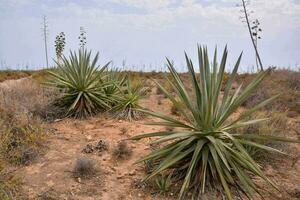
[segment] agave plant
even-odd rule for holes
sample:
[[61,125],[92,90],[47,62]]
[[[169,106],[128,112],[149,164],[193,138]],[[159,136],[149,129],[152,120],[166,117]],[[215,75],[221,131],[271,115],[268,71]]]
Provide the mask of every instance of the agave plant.
[[109,64],[108,62],[104,67],[100,68],[97,64],[98,58],[98,52],[92,60],[91,56],[91,52],[84,49],[80,49],[77,54],[75,51],[70,53],[69,59],[63,55],[61,64],[57,62],[57,68],[53,70],[49,71],[52,78],[50,84],[55,87],[59,88],[63,93],[62,97],[58,101],[59,105],[69,108],[68,109],[67,115],[73,115],[77,117],[84,117],[95,113],[101,109],[106,108],[110,108],[109,103],[111,100],[106,95],[104,91],[105,88],[112,84],[112,83],[102,80],[106,77],[104,72]]
[[[120,89],[121,89],[125,86],[126,82],[126,77],[122,76],[119,70],[115,69],[111,69],[106,72],[106,75],[104,79],[103,78],[103,82],[112,83],[103,89],[107,97],[111,98],[111,100],[115,100],[120,94]],[[112,104],[113,104],[112,107],[117,102],[113,101]]]
[[130,121],[134,120],[138,120],[141,116],[141,113],[135,109],[141,108],[139,104],[140,99],[146,95],[146,91],[143,86],[141,82],[138,82],[138,84],[134,86],[132,86],[132,82],[130,78],[131,77],[127,77],[125,81],[126,82],[125,89],[124,88],[120,88],[120,95],[117,95],[119,96],[114,99],[116,99],[116,103],[114,107],[112,109],[113,112],[117,113],[116,117],[120,119],[125,119]]
[[157,84],[177,109],[181,116],[180,120],[163,114],[142,109],[138,110],[160,119],[164,121],[149,123],[153,125],[174,127],[175,131],[162,131],[135,136],[131,139],[138,140],[143,138],[156,137],[160,137],[152,142],[158,144],[165,144],[159,149],[142,158],[136,162],[155,161],[159,163],[150,175],[145,178],[146,180],[164,172],[169,172],[178,173],[182,180],[182,185],[178,198],[183,199],[189,190],[193,189],[196,194],[201,195],[209,185],[214,186],[220,185],[228,200],[234,199],[231,192],[232,187],[236,187],[250,198],[257,192],[259,193],[258,186],[251,178],[251,174],[260,177],[276,188],[276,186],[269,178],[265,176],[260,166],[251,156],[247,151],[245,146],[250,146],[264,150],[284,153],[260,143],[260,141],[267,140],[273,140],[290,142],[294,142],[294,140],[278,137],[252,134],[246,134],[232,133],[231,130],[244,126],[265,121],[266,119],[247,120],[247,117],[262,107],[273,101],[276,97],[269,98],[250,109],[235,117],[233,115],[239,107],[250,95],[269,72],[270,70],[259,72],[252,82],[242,90],[240,85],[235,91],[232,91],[232,84],[236,76],[242,55],[240,55],[228,80],[225,87],[223,95],[221,89],[228,52],[226,47],[219,66],[217,62],[217,50],[215,50],[212,64],[208,58],[207,48],[198,47],[198,57],[200,74],[196,74],[191,59],[185,54],[186,61],[192,83],[193,91],[192,95],[188,94],[187,89],[172,63],[167,59],[168,65],[173,81],[169,80],[176,93],[179,100],[168,92],[158,83]]

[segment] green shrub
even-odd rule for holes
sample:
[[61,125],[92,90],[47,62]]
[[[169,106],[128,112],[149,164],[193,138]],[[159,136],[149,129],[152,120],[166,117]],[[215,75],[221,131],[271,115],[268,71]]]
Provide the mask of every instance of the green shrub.
[[59,105],[68,109],[67,114],[68,116],[83,117],[89,116],[96,113],[100,110],[110,107],[109,102],[111,102],[110,98],[106,96],[104,89],[108,87],[111,83],[104,81],[105,75],[104,71],[105,71],[109,63],[100,69],[97,65],[98,57],[98,52],[92,60],[91,56],[91,52],[87,52],[87,50],[80,49],[77,54],[76,52],[70,54],[69,59],[64,56],[62,58],[62,63],[57,63],[57,69],[53,70],[49,70],[49,73],[52,77],[50,84],[55,87],[61,90],[63,93],[62,97],[57,101]]
[[239,191],[241,185],[245,193],[249,198],[253,197],[253,192],[259,192],[258,187],[249,174],[253,174],[261,178],[276,188],[274,183],[267,177],[264,174],[260,166],[249,154],[243,145],[256,147],[260,149],[281,153],[281,151],[257,142],[252,141],[255,139],[259,141],[270,140],[294,141],[285,138],[266,135],[231,133],[234,129],[265,121],[266,119],[247,120],[248,116],[275,99],[274,96],[256,105],[250,109],[242,113],[235,120],[229,120],[241,105],[257,87],[262,80],[270,73],[270,70],[262,71],[242,91],[240,85],[233,93],[231,90],[239,65],[241,58],[241,54],[238,59],[232,72],[226,84],[223,97],[220,102],[221,91],[227,56],[227,48],[225,48],[219,67],[217,63],[217,50],[211,63],[209,60],[206,48],[198,47],[198,54],[200,73],[197,78],[191,59],[185,55],[194,94],[192,99],[179,75],[176,71],[172,63],[168,60],[168,67],[173,78],[172,84],[175,86],[177,96],[185,106],[181,107],[178,101],[158,83],[157,84],[172,102],[182,117],[182,119],[176,119],[166,115],[145,110],[139,110],[145,113],[164,120],[160,122],[152,122],[151,125],[169,126],[177,128],[173,131],[163,131],[145,134],[133,137],[134,140],[151,137],[160,137],[152,143],[166,144],[137,162],[142,162],[150,160],[161,162],[146,179],[147,180],[161,173],[166,173],[172,171],[183,180],[179,196],[183,200],[190,189],[194,189],[193,194],[198,193],[204,193],[208,185],[216,188],[221,184],[227,199],[232,200],[233,198],[231,190],[235,186]]
[[131,79],[127,76],[126,84],[125,88],[120,90],[120,94],[116,98],[116,102],[112,110],[115,114],[116,112],[115,116],[119,119],[123,119],[131,121],[140,119],[143,116],[141,112],[137,111],[136,109],[141,107],[139,104],[140,99],[146,95],[146,91],[142,84],[141,80],[140,82],[135,81],[133,86]]

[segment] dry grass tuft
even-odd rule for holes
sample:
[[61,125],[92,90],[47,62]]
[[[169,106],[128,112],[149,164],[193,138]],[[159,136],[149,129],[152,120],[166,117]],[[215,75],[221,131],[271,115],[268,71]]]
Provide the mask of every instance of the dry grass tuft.
[[[260,100],[266,99],[278,94],[282,94],[272,103],[264,108],[266,110],[288,111],[292,114],[289,115],[294,117],[300,114],[300,72],[288,70],[275,70],[268,76],[265,79],[259,87],[256,92],[252,94],[250,98],[245,102],[243,106],[250,108],[257,104]],[[246,86],[250,81],[251,81],[255,75],[249,74],[243,74],[238,77],[238,82],[244,82]]]
[[48,106],[53,99],[53,91],[51,91],[38,85],[33,79],[22,79],[21,80],[11,81],[0,84],[0,145],[0,154],[1,158],[10,163],[17,164],[29,164],[42,152],[41,148],[45,137],[45,132],[43,128],[43,124],[40,118],[47,118],[49,112],[49,108]]
[[[250,126],[236,129],[235,132],[239,133],[248,134],[268,135],[279,136],[284,136],[286,137],[288,132],[290,131],[290,128],[288,124],[288,120],[287,113],[281,112],[275,111],[277,110],[274,110],[270,111],[264,111],[258,112],[254,117],[253,115],[251,119],[257,119],[268,118],[270,119],[266,122],[259,123],[251,125]],[[249,152],[256,158],[260,161],[263,162],[268,162],[270,159],[270,155],[272,160],[276,159],[272,157],[276,157],[280,156],[278,154],[274,154],[274,156],[271,156],[272,153],[253,148],[249,149],[248,147]],[[278,149],[285,152],[289,151],[289,145],[285,143],[281,142],[277,142],[273,141],[274,142],[265,141],[265,145]]]
[[17,199],[19,191],[18,193],[18,191],[20,187],[20,180],[14,176],[14,174],[10,171],[5,170],[4,163],[3,164],[0,160],[0,199],[7,200],[13,200]]
[[98,172],[97,168],[96,167],[96,162],[94,160],[87,158],[83,158],[85,157],[77,159],[73,170],[73,174],[75,178],[91,178],[95,176]]
[[115,158],[122,159],[128,158],[132,153],[132,151],[128,146],[128,144],[124,141],[122,141],[118,143],[113,150],[113,155]]

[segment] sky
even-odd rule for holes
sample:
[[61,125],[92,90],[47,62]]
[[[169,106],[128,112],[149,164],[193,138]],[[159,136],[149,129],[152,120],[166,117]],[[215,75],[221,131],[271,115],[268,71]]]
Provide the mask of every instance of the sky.
[[[229,50],[228,59],[228,70],[232,67],[239,55],[243,50],[243,58],[241,64],[241,69],[247,71],[254,69],[255,63],[255,56],[246,25],[239,18],[242,14],[238,5],[241,0],[72,0],[0,0],[0,68],[23,68],[27,66],[32,69],[44,68],[46,64],[43,39],[41,31],[43,16],[47,16],[49,33],[48,38],[48,47],[50,66],[55,58],[55,52],[54,43],[56,35],[63,31],[66,36],[66,45],[64,53],[67,57],[70,50],[78,50],[79,44],[80,26],[85,28],[87,40],[86,48],[91,49],[93,53],[99,52],[100,56],[99,64],[104,64],[110,60],[116,68],[124,65],[125,69],[165,70],[166,56],[174,61],[175,65],[179,70],[183,70],[185,66],[184,57],[184,50],[196,62],[197,44],[207,45],[211,56],[216,45],[220,54],[226,44]],[[251,0],[248,9],[254,12],[250,15],[251,20],[260,19],[262,32],[258,45],[264,67],[275,66],[298,69],[300,65],[300,0]]]

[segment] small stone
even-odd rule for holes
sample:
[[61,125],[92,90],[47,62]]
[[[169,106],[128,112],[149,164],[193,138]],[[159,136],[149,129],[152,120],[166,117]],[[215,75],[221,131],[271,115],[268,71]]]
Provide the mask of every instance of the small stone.
[[108,150],[108,146],[106,142],[103,140],[99,140],[99,141],[95,147],[95,149],[99,151],[100,152],[107,151]]
[[116,179],[117,178],[118,179],[122,179],[123,177],[123,175],[117,175]]
[[77,179],[78,184],[79,183],[81,183],[81,178],[79,176]]
[[136,174],[136,171],[134,170],[130,172],[129,171],[128,175],[132,176]]
[[92,136],[91,135],[87,135],[86,138],[87,141],[91,141],[92,140]]
[[138,193],[138,197],[141,197],[142,196],[141,193]]
[[81,151],[84,153],[91,153],[95,150],[94,149],[92,144],[87,144],[86,147]]

